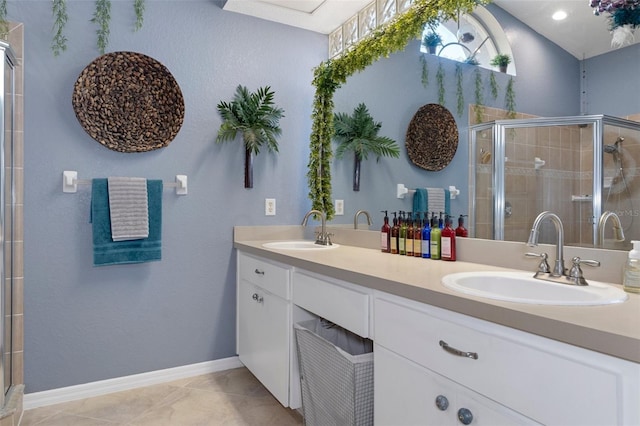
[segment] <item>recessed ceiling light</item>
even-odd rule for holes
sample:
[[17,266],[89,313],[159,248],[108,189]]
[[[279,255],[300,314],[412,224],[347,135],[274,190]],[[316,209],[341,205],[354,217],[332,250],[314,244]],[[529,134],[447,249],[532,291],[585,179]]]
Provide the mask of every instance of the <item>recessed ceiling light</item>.
[[559,10],[552,15],[552,19],[559,21],[563,20],[567,18],[567,14],[565,11]]

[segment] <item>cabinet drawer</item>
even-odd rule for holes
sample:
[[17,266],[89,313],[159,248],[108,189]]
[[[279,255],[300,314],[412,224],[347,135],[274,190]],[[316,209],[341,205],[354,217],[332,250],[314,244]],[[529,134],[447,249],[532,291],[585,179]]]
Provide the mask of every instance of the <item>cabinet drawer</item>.
[[[374,416],[376,426],[453,425],[461,425],[457,418],[459,410],[467,410],[472,417],[471,424],[475,426],[522,425],[539,425],[539,424],[493,401],[467,389],[444,377],[399,356],[383,347],[376,345],[374,349],[374,363],[375,367],[374,386],[375,410]],[[439,399],[443,400],[439,406],[435,403]]]
[[[618,399],[619,390],[625,387],[625,375],[640,373],[640,366],[622,360],[441,309],[412,301],[384,296],[384,299],[376,298],[374,306],[375,316],[376,343],[446,377],[542,423],[550,424],[581,425],[624,424],[622,402]],[[459,351],[477,353],[477,359],[451,354],[442,347],[441,340]]]
[[293,276],[293,303],[363,337],[369,337],[369,293],[364,291],[358,291],[355,286],[340,282],[317,277],[295,270]]
[[238,252],[238,275],[240,279],[256,285],[286,300],[290,300],[290,269],[252,256],[245,253]]

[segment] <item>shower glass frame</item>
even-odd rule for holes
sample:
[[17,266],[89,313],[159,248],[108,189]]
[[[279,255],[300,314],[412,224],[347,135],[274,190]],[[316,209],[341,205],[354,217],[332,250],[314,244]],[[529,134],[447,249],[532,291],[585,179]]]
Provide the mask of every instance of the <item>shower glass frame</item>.
[[0,293],[0,328],[2,335],[0,342],[0,379],[3,391],[0,395],[0,406],[4,406],[4,399],[12,384],[12,366],[13,298],[14,244],[15,208],[16,200],[15,194],[14,157],[15,103],[15,74],[16,56],[8,43],[0,41],[0,54],[3,58],[0,82],[0,113],[2,118],[0,132],[0,260],[0,277],[2,281],[2,287]]
[[493,208],[491,213],[493,226],[492,234],[494,240],[505,240],[505,211],[506,207],[505,186],[505,178],[507,135],[510,130],[545,127],[574,125],[587,127],[591,124],[593,145],[592,211],[593,215],[590,219],[592,234],[591,240],[596,246],[600,244],[597,227],[597,219],[602,215],[604,178],[603,174],[604,132],[604,126],[608,125],[640,131],[640,123],[634,121],[606,115],[584,115],[563,117],[498,120],[470,126],[469,131],[469,155],[470,172],[469,176],[470,190],[470,236],[476,236],[477,202],[478,196],[477,175],[479,163],[478,133],[491,130],[492,137],[491,164],[493,174],[492,185]]

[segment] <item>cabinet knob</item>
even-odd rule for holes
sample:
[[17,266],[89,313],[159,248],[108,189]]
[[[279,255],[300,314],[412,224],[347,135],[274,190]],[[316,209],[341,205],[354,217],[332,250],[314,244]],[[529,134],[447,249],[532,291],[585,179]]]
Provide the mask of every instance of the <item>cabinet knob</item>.
[[438,409],[442,411],[444,411],[448,409],[449,403],[448,399],[444,396],[439,394],[436,398],[435,403]]
[[252,295],[252,299],[257,302],[260,303],[264,302],[263,301],[263,297],[258,295],[259,294],[255,293]]
[[263,275],[266,273],[262,270],[260,270],[256,268],[254,272],[255,272],[255,274],[259,275]]
[[465,408],[461,408],[460,410],[459,408],[457,415],[458,415],[458,419],[462,424],[467,425],[471,424],[473,420],[473,415],[470,410]]

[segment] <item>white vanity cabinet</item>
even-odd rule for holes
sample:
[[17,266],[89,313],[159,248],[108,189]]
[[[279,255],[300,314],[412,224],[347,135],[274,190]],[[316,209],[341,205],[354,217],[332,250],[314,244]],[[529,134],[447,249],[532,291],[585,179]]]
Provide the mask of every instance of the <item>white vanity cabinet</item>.
[[[374,352],[375,388],[375,417],[377,425],[466,424],[457,419],[459,409],[466,409],[473,418],[470,424],[529,424],[570,425],[640,425],[640,364],[623,360],[420,303],[378,292],[374,304],[375,347]],[[436,402],[438,396],[445,396],[450,404],[446,410],[440,410]]]
[[292,309],[290,301],[291,297],[290,268],[285,265],[280,265],[240,252],[237,259],[238,282],[237,291],[237,351],[240,360],[277,399],[283,406],[290,406],[290,367],[292,332]]

